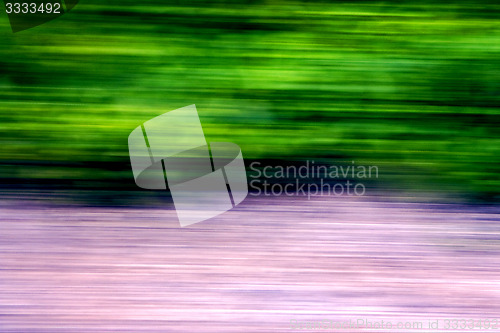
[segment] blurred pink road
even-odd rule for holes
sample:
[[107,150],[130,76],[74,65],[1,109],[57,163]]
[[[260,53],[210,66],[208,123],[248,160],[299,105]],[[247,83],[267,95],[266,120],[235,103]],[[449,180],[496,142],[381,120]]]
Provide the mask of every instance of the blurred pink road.
[[[174,210],[168,209],[56,207],[10,201],[0,202],[0,332],[79,332],[291,332],[290,320],[344,320],[366,318],[398,321],[443,318],[500,318],[500,215],[497,208],[381,202],[362,198],[319,198],[309,201],[302,198],[248,198],[237,208],[211,220],[180,229]],[[344,332],[400,332],[404,331],[357,328]]]

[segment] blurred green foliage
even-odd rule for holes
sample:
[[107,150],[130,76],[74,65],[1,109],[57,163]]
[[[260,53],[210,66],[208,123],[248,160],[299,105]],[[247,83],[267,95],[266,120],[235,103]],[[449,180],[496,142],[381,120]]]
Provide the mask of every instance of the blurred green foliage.
[[11,33],[5,13],[0,16],[0,74],[0,177],[7,183],[67,180],[74,186],[88,182],[105,185],[108,180],[133,182],[128,156],[127,135],[142,122],[167,111],[196,103],[208,141],[227,141],[239,144],[246,159],[269,158],[291,160],[312,159],[329,163],[354,160],[358,164],[379,165],[379,181],[393,188],[460,192],[475,198],[498,199],[500,183],[500,117],[500,4],[486,1],[383,1],[377,2],[279,1],[89,1],[80,2],[71,12],[47,24],[15,34]]

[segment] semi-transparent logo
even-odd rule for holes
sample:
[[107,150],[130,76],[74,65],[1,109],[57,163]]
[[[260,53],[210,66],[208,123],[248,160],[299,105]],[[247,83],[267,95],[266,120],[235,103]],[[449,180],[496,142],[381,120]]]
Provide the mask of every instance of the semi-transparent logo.
[[240,148],[233,143],[219,142],[207,143],[195,105],[191,105],[164,114],[147,121],[132,131],[128,139],[130,158],[135,181],[138,186],[145,189],[170,189],[175,207],[181,226],[185,226],[206,220],[229,210],[244,200],[248,193],[248,187],[244,162]]

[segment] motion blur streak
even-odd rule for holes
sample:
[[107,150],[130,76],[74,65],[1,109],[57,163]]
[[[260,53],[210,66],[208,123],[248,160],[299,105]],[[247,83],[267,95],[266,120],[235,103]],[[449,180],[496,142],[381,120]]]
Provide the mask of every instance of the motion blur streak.
[[[491,208],[473,209],[457,205],[415,204],[398,204],[374,200],[328,199],[314,201],[275,198],[271,199],[249,199],[235,209],[205,223],[179,230],[175,212],[162,209],[108,208],[60,208],[5,206],[0,209],[1,216],[5,219],[0,228],[0,255],[2,259],[0,308],[2,332],[218,332],[290,332],[290,318],[308,320],[330,319],[344,320],[369,317],[396,321],[405,318],[496,318],[500,312],[500,291],[498,278],[500,271],[498,235],[500,231],[500,211]],[[382,332],[378,330],[359,329],[364,332]]]
[[0,137],[2,141],[0,177],[13,188],[39,186],[67,186],[73,189],[120,188],[132,185],[125,137],[144,120],[186,105],[197,104],[208,141],[234,142],[242,148],[245,158],[321,159],[328,163],[346,160],[383,167],[386,178],[385,184],[414,191],[430,191],[477,200],[497,201],[500,187],[500,139],[499,135],[500,75],[500,5],[492,1],[387,1],[383,2],[271,1],[149,1],[111,0],[106,2],[89,0],[52,22],[12,35],[7,18],[0,20],[2,57],[0,61]]
[[[0,333],[169,332],[290,332],[290,320],[378,318],[409,320],[448,318],[499,319],[500,310],[500,130],[500,3],[492,0],[389,0],[385,1],[209,0],[85,0],[62,17],[13,35],[6,14],[0,14],[0,321]],[[196,103],[207,142],[231,142],[239,146],[247,166],[258,160],[263,165],[301,166],[307,161],[336,166],[362,165],[378,167],[377,179],[366,179],[366,197],[249,197],[233,211],[181,230],[168,192],[139,190],[134,181],[127,148],[128,134],[144,122],[168,111]]]

